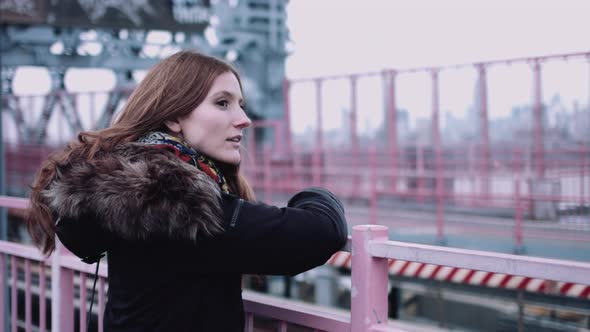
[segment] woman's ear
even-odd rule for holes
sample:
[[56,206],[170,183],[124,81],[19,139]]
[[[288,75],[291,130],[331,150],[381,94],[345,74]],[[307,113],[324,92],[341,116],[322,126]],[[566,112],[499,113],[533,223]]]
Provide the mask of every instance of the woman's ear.
[[176,133],[181,133],[181,126],[178,120],[169,120],[164,122],[166,126],[171,132]]

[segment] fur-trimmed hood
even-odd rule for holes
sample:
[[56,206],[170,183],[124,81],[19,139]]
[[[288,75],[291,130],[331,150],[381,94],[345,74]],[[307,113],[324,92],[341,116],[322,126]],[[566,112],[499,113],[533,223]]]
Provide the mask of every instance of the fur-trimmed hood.
[[112,152],[99,154],[89,161],[63,163],[58,166],[56,178],[42,194],[50,208],[59,220],[64,219],[73,220],[77,223],[96,221],[99,227],[116,237],[129,240],[145,239],[152,236],[196,240],[198,236],[215,234],[223,230],[223,215],[220,190],[215,182],[203,172],[177,158],[173,153],[138,143],[122,144]]

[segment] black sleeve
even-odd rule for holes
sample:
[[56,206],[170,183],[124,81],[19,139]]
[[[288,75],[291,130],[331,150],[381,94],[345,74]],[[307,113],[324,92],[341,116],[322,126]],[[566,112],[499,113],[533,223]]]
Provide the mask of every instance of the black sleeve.
[[186,247],[181,255],[186,265],[203,273],[232,272],[254,274],[277,274],[294,275],[323,264],[336,252],[345,245],[347,238],[347,228],[342,205],[332,193],[320,188],[311,188],[298,193],[289,200],[287,207],[281,208],[260,203],[247,202],[233,195],[222,195],[226,230],[223,234],[212,237],[199,239],[197,244]]

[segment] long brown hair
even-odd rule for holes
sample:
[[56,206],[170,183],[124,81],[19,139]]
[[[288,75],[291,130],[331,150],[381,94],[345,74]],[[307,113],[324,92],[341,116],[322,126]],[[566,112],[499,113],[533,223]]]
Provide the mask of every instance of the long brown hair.
[[[111,126],[102,130],[91,132],[82,132],[62,151],[55,153],[46,160],[38,171],[33,182],[29,208],[26,217],[27,226],[34,243],[40,247],[45,254],[49,254],[55,249],[55,227],[52,212],[40,193],[52,183],[56,175],[56,166],[67,162],[89,160],[99,152],[108,152],[118,145],[134,141],[147,132],[158,130],[166,131],[165,122],[187,116],[204,100],[217,77],[225,72],[234,73],[242,89],[239,73],[230,65],[219,59],[190,51],[181,51],[163,60],[152,68],[130,96],[124,108]],[[227,179],[230,188],[234,193],[247,200],[254,200],[253,191],[246,180],[240,173],[239,165],[219,165]]]

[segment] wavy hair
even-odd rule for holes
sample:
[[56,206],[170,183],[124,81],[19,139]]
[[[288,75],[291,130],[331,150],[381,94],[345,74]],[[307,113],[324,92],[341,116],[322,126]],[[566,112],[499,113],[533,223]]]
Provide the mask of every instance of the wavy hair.
[[[152,68],[130,96],[123,109],[110,127],[96,131],[81,132],[64,150],[53,154],[45,161],[37,172],[32,187],[29,206],[25,219],[33,241],[48,256],[55,248],[55,226],[51,209],[40,194],[55,180],[57,166],[66,163],[91,159],[98,153],[111,151],[118,145],[135,141],[145,133],[156,130],[167,131],[165,122],[187,116],[204,101],[216,78],[223,73],[230,72],[234,74],[242,88],[239,74],[231,65],[219,59],[192,51],[181,51],[163,60]],[[247,200],[254,200],[254,193],[247,181],[240,173],[240,166],[221,164],[220,167],[227,179],[231,191]]]

